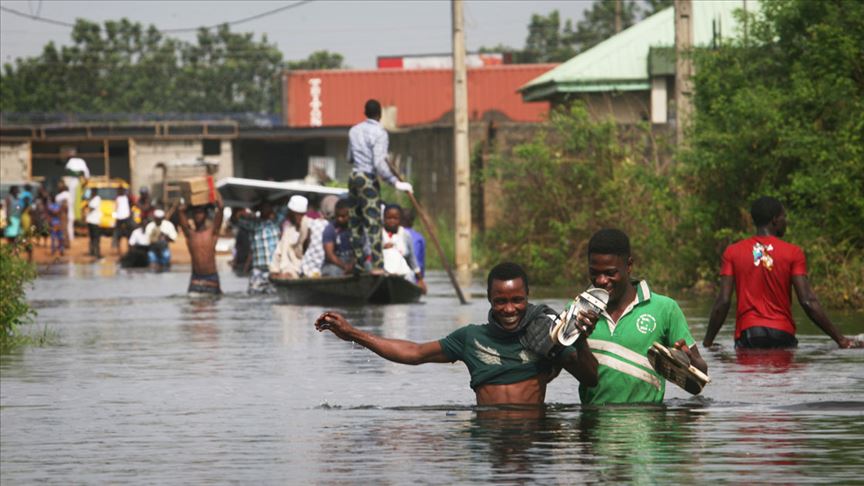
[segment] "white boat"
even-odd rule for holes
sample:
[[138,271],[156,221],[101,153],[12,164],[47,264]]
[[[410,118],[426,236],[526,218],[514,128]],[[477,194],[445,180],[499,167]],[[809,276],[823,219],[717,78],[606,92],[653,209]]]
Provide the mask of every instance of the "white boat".
[[324,196],[329,195],[343,196],[348,193],[348,189],[315,185],[297,181],[287,181],[281,182],[229,177],[220,180],[216,183],[216,187],[222,197],[223,202],[226,207],[243,207],[250,208],[264,201],[275,201],[295,194]]

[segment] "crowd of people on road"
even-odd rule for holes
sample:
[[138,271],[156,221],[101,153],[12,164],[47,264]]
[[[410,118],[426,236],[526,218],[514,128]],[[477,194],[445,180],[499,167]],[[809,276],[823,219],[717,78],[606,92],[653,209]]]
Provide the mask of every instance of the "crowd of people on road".
[[72,199],[66,184],[61,179],[52,191],[38,183],[9,186],[7,195],[0,202],[0,230],[7,243],[26,252],[28,261],[32,261],[34,246],[49,247],[51,256],[63,256],[70,246],[71,234],[69,230],[69,208],[72,204]]

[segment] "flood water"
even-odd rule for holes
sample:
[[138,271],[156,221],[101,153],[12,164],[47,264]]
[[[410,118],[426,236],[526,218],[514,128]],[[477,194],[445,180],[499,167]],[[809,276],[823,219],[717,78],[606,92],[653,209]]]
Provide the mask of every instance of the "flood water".
[[[669,384],[664,406],[581,408],[575,380],[565,373],[548,386],[546,416],[540,420],[521,417],[518,410],[476,410],[467,371],[461,363],[408,366],[387,362],[362,348],[314,330],[312,323],[323,307],[283,305],[277,296],[246,296],[246,280],[221,269],[225,297],[215,300],[187,298],[188,267],[179,266],[169,273],[130,272],[98,264],[45,268],[29,296],[39,313],[37,329],[47,328],[56,334],[57,343],[4,355],[0,364],[0,479],[3,485],[137,483],[160,484],[238,483],[243,484],[495,484],[611,482],[618,483],[863,483],[864,474],[864,350],[840,350],[800,314],[798,350],[740,355],[731,347],[732,317],[721,332],[719,351],[703,351],[713,380],[697,398]],[[420,304],[344,308],[332,303],[360,328],[391,337],[422,341],[438,339],[465,323],[485,321],[488,303],[477,298],[460,307],[443,272],[429,275],[430,293]],[[696,340],[702,341],[710,302],[681,301]],[[846,335],[864,334],[864,314],[831,314]],[[486,282],[475,281],[469,292],[482,295]],[[554,307],[562,307],[564,299],[542,299]]]

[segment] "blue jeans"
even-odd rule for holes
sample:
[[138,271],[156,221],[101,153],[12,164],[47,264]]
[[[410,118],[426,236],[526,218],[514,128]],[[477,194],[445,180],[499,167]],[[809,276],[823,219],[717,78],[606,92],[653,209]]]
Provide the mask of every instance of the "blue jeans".
[[171,255],[170,250],[167,246],[163,249],[152,249],[148,251],[148,260],[150,264],[157,264],[161,266],[166,267],[170,266]]

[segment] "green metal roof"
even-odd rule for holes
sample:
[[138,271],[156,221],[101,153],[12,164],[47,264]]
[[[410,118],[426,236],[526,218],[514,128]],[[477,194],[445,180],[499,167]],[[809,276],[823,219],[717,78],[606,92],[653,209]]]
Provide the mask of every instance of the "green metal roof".
[[[531,81],[520,88],[525,101],[543,100],[557,93],[644,90],[649,89],[649,50],[653,47],[674,47],[674,8],[668,8],[651,16],[574,57]],[[694,45],[699,46],[710,46],[718,37],[727,39],[738,35],[738,23],[733,14],[734,10],[746,8],[751,11],[758,8],[757,0],[693,0],[693,17]]]

